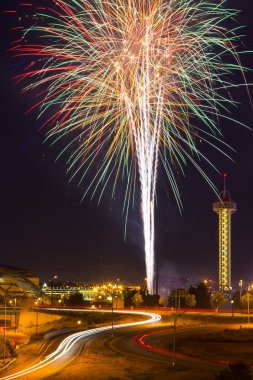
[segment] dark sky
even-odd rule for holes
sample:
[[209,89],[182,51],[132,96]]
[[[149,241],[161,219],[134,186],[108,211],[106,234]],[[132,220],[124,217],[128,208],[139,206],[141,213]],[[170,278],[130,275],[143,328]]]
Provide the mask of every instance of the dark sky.
[[[119,278],[124,281],[142,281],[145,275],[145,270],[142,231],[138,200],[129,215],[126,240],[124,240],[124,217],[122,213],[124,186],[119,187],[116,198],[111,200],[109,189],[98,206],[97,197],[91,201],[88,197],[80,204],[83,191],[68,183],[65,164],[63,160],[55,162],[56,152],[43,142],[43,136],[37,129],[36,113],[24,114],[33,103],[33,94],[21,95],[20,89],[11,78],[19,72],[17,60],[13,60],[7,51],[12,38],[9,28],[16,19],[9,15],[0,14],[0,79],[1,135],[0,240],[1,264],[27,268],[35,272],[44,282],[56,274],[63,280],[78,280],[88,281]],[[218,217],[212,210],[212,203],[217,197],[201,176],[189,166],[186,171],[186,177],[178,180],[184,207],[182,217],[179,213],[163,170],[159,172],[156,215],[156,245],[159,255],[160,275],[171,277],[188,277],[193,282],[202,277],[211,277],[217,280],[218,262]],[[253,225],[252,221],[253,209],[253,133],[242,127],[220,119],[220,125],[226,140],[238,152],[233,154],[234,164],[215,151],[208,151],[209,156],[219,169],[229,173],[228,187],[239,209],[232,219],[232,275],[234,283],[240,279],[253,280]],[[243,42],[248,50],[253,50],[252,0],[235,0],[229,2],[234,6],[243,9],[238,21],[245,26]],[[235,98],[241,103],[237,109],[231,108],[232,116],[252,127],[253,113],[244,88],[234,91]],[[217,186],[222,187],[222,177],[212,171],[203,163],[205,169]],[[253,69],[253,54],[243,57],[243,63]],[[253,82],[253,74],[247,74],[248,82]],[[8,4],[15,5],[18,1],[8,0]],[[235,77],[235,81],[242,80]]]

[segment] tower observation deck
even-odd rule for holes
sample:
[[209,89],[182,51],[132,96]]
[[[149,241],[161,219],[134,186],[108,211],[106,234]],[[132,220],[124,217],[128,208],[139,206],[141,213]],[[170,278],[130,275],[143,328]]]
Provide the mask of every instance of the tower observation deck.
[[219,217],[219,291],[226,291],[231,290],[231,216],[237,209],[237,205],[232,199],[230,194],[226,188],[226,180],[227,174],[224,174],[224,188],[220,195],[220,199],[216,202],[213,203],[213,211],[217,213]]

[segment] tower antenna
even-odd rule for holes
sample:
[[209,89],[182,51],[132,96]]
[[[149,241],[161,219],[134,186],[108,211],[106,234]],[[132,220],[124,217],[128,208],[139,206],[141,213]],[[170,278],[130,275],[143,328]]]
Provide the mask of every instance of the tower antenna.
[[225,171],[223,175],[224,181],[224,195],[226,192],[226,182],[228,174],[227,174]]

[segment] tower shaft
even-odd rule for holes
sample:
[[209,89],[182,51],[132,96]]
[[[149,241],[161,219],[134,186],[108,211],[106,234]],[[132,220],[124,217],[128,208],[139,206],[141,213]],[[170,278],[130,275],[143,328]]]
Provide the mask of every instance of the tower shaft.
[[226,290],[231,289],[231,210],[226,208],[218,210],[219,220],[219,286],[220,290]]
[[218,214],[219,218],[219,291],[227,291],[232,289],[231,284],[231,216],[237,209],[237,205],[232,200],[230,195],[228,191],[224,187],[224,191],[221,193],[219,202],[213,203],[213,210]]

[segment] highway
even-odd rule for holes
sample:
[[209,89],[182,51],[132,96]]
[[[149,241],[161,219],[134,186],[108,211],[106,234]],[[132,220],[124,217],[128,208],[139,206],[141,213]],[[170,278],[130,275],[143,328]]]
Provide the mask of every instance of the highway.
[[[158,328],[154,329],[150,326],[142,332],[135,335],[130,331],[122,332],[116,336],[108,340],[108,344],[112,350],[116,351],[122,355],[136,358],[137,357],[145,359],[149,361],[160,362],[160,363],[180,366],[186,368],[198,369],[210,372],[216,371],[216,372],[227,367],[233,360],[229,360],[227,356],[217,347],[217,355],[206,352],[200,356],[193,350],[191,354],[185,354],[177,351],[177,344],[174,355],[172,349],[165,348],[160,342],[171,342],[172,347],[174,330],[173,327],[167,327],[160,325]],[[186,326],[178,327],[176,335],[185,338],[189,337],[193,338],[199,334],[213,333],[218,335],[228,327],[228,325],[223,325],[214,325]],[[241,345],[242,354],[238,353],[239,360],[243,360],[244,351],[243,351]],[[248,358],[247,362],[253,369],[252,362],[253,361]],[[239,330],[237,325],[231,325],[231,329]]]
[[[113,329],[111,325],[102,327],[92,329],[78,332],[72,334],[63,339],[56,349],[51,353],[44,357],[40,357],[39,361],[38,361],[24,369],[6,376],[0,378],[2,380],[20,379],[35,380],[45,378],[53,374],[58,372],[78,356],[82,349],[84,344],[93,337]],[[114,329],[120,329],[160,322],[161,316],[155,313],[131,311],[122,311],[114,310],[115,313],[133,314],[138,315],[143,315],[147,317],[147,319],[143,321],[120,324],[114,325]],[[64,309],[65,311],[86,312],[89,310],[79,309]],[[49,308],[46,310],[57,311],[60,309],[54,308]],[[101,309],[96,312],[112,312],[109,310],[103,310]]]
[[[194,352],[192,356],[191,356],[180,353],[175,352],[173,356],[173,351],[162,347],[157,346],[157,341],[158,343],[161,339],[168,338],[172,343],[174,331],[172,326],[171,328],[161,329],[157,331],[146,332],[142,334],[137,335],[131,338],[131,343],[133,344],[142,351],[142,355],[146,355],[156,360],[162,360],[167,362],[169,358],[172,366],[176,363],[178,365],[190,367],[194,368],[209,369],[221,369],[228,365],[230,361],[218,360],[213,360],[206,358],[194,357]],[[197,326],[193,327],[182,327],[177,329],[177,335],[194,337],[195,334],[206,332],[214,332],[218,334],[220,332],[224,329],[224,326]]]

